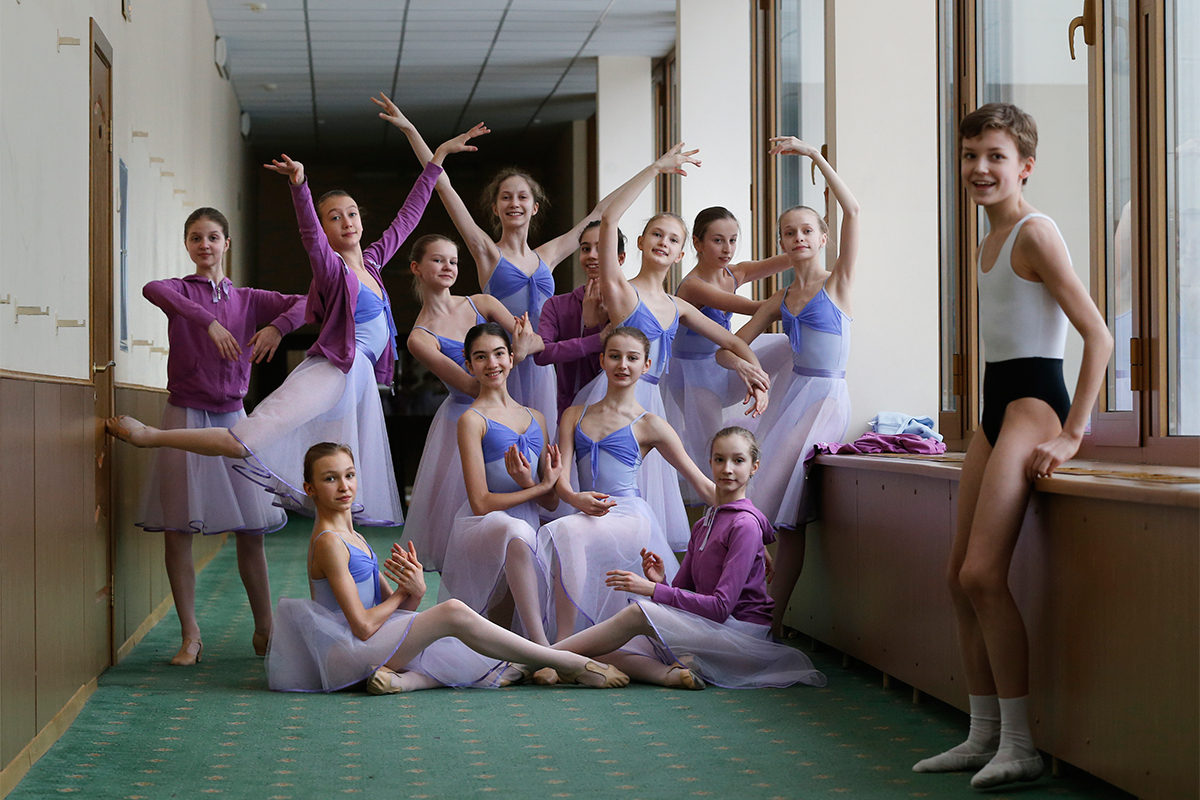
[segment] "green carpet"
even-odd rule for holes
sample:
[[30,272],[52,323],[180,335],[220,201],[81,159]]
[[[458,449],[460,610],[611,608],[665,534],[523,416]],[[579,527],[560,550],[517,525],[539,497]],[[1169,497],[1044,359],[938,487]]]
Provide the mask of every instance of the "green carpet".
[[[565,797],[665,798],[962,797],[973,795],[967,774],[920,775],[910,772],[912,762],[961,741],[967,725],[963,714],[936,701],[914,706],[907,688],[884,690],[878,672],[864,667],[843,668],[840,654],[825,649],[812,655],[830,680],[827,688],[687,692],[640,685],[621,690],[523,686],[500,690],[436,690],[384,697],[347,692],[330,695],[271,693],[251,645],[252,622],[230,541],[200,575],[197,589],[205,647],[200,666],[177,669],[166,664],[179,646],[177,619],[170,613],[121,664],[107,671],[74,725],[9,795],[15,800],[77,793],[87,798],[327,798],[357,794],[370,798]],[[307,596],[304,557],[310,522],[295,520],[267,541],[274,595]],[[990,797],[1116,798],[1128,796],[1083,774],[988,793]],[[367,529],[375,550],[385,553],[396,531]],[[429,598],[436,597],[436,576],[430,576]]]

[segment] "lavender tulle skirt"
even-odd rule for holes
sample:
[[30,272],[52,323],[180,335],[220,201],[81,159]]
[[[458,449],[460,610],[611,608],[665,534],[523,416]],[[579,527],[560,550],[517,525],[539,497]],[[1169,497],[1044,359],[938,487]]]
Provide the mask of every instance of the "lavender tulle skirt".
[[[241,478],[232,469],[241,461],[215,456],[203,456],[171,448],[157,448],[153,455],[154,463],[147,480],[136,525],[148,531],[176,531],[188,533],[213,534],[227,531],[258,534],[279,530],[288,521],[283,510],[272,505],[272,496],[260,487]],[[246,417],[244,410],[220,413],[175,406],[168,403],[163,412],[161,429],[229,428]]]
[[[662,377],[663,398],[666,420],[679,433],[688,454],[704,473],[708,474],[709,446],[712,436],[724,427],[735,424],[756,433],[761,419],[746,415],[749,406],[743,404],[746,394],[745,384],[736,373],[720,366],[713,356],[691,359],[677,355],[672,357],[669,371]],[[756,338],[751,346],[762,367],[775,382],[785,369],[790,372],[792,364],[792,348],[785,334],[765,334]],[[705,505],[687,481],[680,480],[681,492],[686,505]],[[769,394],[768,411],[777,398],[774,385]]]
[[458,403],[452,394],[440,404],[430,425],[414,481],[412,496],[404,529],[404,537],[412,541],[426,571],[442,571],[445,564],[447,545],[457,512],[467,500],[461,460],[457,444],[457,424],[462,415],[470,406],[470,402]]
[[369,526],[397,526],[404,522],[379,393],[369,357],[359,348],[349,373],[343,373],[323,356],[310,355],[288,375],[287,380],[230,431],[252,454],[235,468],[276,495],[276,503],[312,516],[312,503],[303,490],[302,468],[305,453],[314,444],[325,441],[348,444],[354,451],[358,483],[354,522]]
[[[681,552],[686,549],[690,536],[690,526],[680,490],[678,473],[657,450],[652,450],[645,457],[639,471],[637,483],[641,497],[648,505],[666,539],[671,551]],[[635,396],[639,404],[648,412],[667,418],[660,387],[644,380],[638,380]],[[603,399],[607,392],[607,375],[603,372],[581,389],[573,405],[591,405]],[[572,485],[578,486],[573,463]]]
[[[469,503],[463,503],[456,515],[448,541],[438,597],[439,602],[452,598],[458,599],[480,614],[484,614],[508,594],[508,579],[525,576],[538,582],[539,607],[544,623],[549,603],[549,587],[545,570],[539,562],[534,551],[539,523],[537,504],[531,501],[504,511],[493,511],[483,515],[473,515]],[[524,559],[524,565],[511,565],[512,556]],[[512,543],[517,543],[516,553],[509,551]]]
[[815,686],[826,686],[826,678],[803,652],[774,641],[769,635],[769,626],[743,622],[730,617],[722,623],[670,606],[658,604],[646,599],[633,600],[639,605],[657,634],[659,641],[643,636],[637,637],[620,649],[654,658],[665,664],[681,663],[701,674],[705,680],[723,688],[784,687],[799,683]]
[[[270,688],[275,691],[330,692],[349,687],[364,680],[395,654],[407,635],[417,612],[397,611],[367,640],[359,640],[351,631],[345,616],[308,599],[280,598],[275,611],[273,628],[265,664]],[[500,684],[503,663],[478,654],[456,638],[443,638],[434,642],[404,666],[405,670],[421,673],[446,686],[457,687],[494,688]]]
[[759,423],[757,435],[762,448],[760,469],[749,485],[747,496],[778,528],[796,528],[801,513],[808,517],[806,482],[809,463],[813,456],[816,442],[842,442],[848,428],[851,409],[845,378],[799,376],[788,369],[774,384],[771,391],[771,403]]
[[[615,497],[617,504],[603,516],[591,516],[578,512],[545,524],[538,532],[538,558],[549,570],[551,580],[556,589],[555,604],[568,602],[578,610],[573,631],[555,631],[558,639],[611,617],[627,605],[632,596],[604,585],[607,571],[618,569],[642,574],[641,550],[645,548],[659,555],[663,560],[667,581],[671,580],[678,571],[678,563],[671,553],[664,533],[650,506],[639,497]],[[557,618],[562,619],[561,609],[556,609]]]

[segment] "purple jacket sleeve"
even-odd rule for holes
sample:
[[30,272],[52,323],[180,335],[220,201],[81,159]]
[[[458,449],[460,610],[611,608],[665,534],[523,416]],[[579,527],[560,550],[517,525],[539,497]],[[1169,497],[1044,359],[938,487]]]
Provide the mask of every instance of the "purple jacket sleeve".
[[[722,624],[729,617],[745,586],[755,558],[762,545],[762,535],[757,525],[742,521],[740,514],[729,533],[726,556],[713,594],[701,594],[681,587],[680,576],[686,574],[682,564],[673,586],[658,584],[655,588],[652,598],[655,602],[676,607]],[[692,554],[690,548],[684,562],[689,560]],[[691,578],[691,569],[686,572]]]
[[560,330],[559,311],[559,304],[549,300],[543,307],[539,321],[538,332],[545,344],[544,350],[534,355],[535,364],[542,366],[558,363],[577,361],[589,355],[601,353],[602,343],[599,333],[603,326],[592,329],[590,334],[586,329],[582,337],[569,338],[569,332]]
[[314,206],[308,182],[298,185],[289,184],[302,242],[309,256],[315,283],[319,292],[326,297],[332,296],[331,287],[335,284],[344,281],[343,271],[344,263],[330,246],[321,225]]
[[270,324],[276,327],[285,336],[304,324],[306,298],[301,295],[285,295],[277,292],[254,289],[253,294],[255,308],[256,326]]
[[364,259],[370,258],[381,268],[391,259],[419,222],[428,203],[437,180],[443,171],[442,167],[429,163],[424,169],[410,191],[403,205],[391,224],[380,239],[368,247],[364,252]]
[[143,297],[164,311],[169,316],[178,316],[193,322],[206,330],[217,317],[214,313],[182,294],[183,281],[179,279],[165,279],[147,283],[143,289]]

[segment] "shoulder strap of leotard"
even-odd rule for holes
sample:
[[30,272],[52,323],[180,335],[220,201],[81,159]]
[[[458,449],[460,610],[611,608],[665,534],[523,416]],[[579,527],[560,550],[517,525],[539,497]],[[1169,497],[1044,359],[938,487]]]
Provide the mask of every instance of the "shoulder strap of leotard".
[[484,318],[482,314],[478,310],[470,296],[465,297],[471,306],[477,317],[478,318]]
[[736,277],[732,271],[731,271],[727,265],[723,267],[723,268],[726,273],[730,278],[734,280],[735,288],[736,289],[738,282]]
[[333,533],[347,549],[348,553],[350,549],[349,545],[341,535],[339,532],[331,530],[323,530],[313,540],[310,546],[308,554],[308,570],[311,576],[312,554],[313,556],[314,546],[319,539],[327,533]]

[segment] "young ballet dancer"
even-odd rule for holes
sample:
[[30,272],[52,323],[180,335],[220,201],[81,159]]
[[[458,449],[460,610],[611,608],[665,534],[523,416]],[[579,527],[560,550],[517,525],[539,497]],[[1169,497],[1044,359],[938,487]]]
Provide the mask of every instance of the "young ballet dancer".
[[[193,211],[184,224],[184,242],[196,272],[182,278],[147,282],[142,294],[165,313],[168,319],[167,399],[161,424],[162,430],[230,427],[246,416],[242,402],[248,387],[252,364],[271,359],[282,337],[304,324],[304,297],[235,286],[225,275],[223,265],[230,243],[228,219],[218,210],[206,207]],[[203,644],[195,612],[195,571],[192,555],[193,535],[235,531],[238,566],[256,624],[252,641],[256,654],[264,656],[271,629],[270,588],[262,534],[281,528],[287,521],[283,510],[272,506],[269,496],[256,486],[233,475],[228,459],[196,455],[176,449],[157,452],[144,491],[137,525],[148,531],[163,532],[166,570],[181,627],[182,645],[170,664],[189,667],[201,660]]]
[[467,491],[461,467],[457,435],[459,420],[479,393],[479,383],[467,367],[463,339],[472,327],[485,322],[498,323],[512,338],[514,361],[522,361],[528,353],[541,347],[541,342],[524,317],[515,319],[499,301],[489,295],[458,296],[450,293],[458,275],[458,245],[444,236],[434,234],[421,237],[413,246],[410,265],[414,290],[423,305],[407,341],[409,352],[447,386],[450,395],[440,404],[428,431],[413,486],[405,533],[422,552],[430,569],[441,572],[445,563],[447,542],[457,511],[467,502]]
[[792,366],[775,385],[771,407],[758,423],[758,436],[763,443],[763,475],[750,486],[749,497],[780,531],[770,592],[774,602],[772,632],[777,638],[782,632],[782,619],[803,566],[808,509],[807,474],[815,443],[823,441],[842,441],[849,423],[850,401],[844,374],[850,345],[851,297],[859,239],[859,205],[847,187],[818,149],[793,137],[775,137],[770,152],[775,155],[795,154],[811,158],[823,174],[841,210],[842,222],[836,262],[826,271],[822,254],[827,240],[827,224],[822,215],[807,206],[785,210],[778,222],[779,243],[794,269],[795,281],[769,298],[736,334],[749,343],[779,319],[790,344]]
[[608,571],[604,583],[620,596],[645,596],[625,606],[612,617],[554,645],[580,653],[608,653],[607,659],[638,681],[703,690],[705,680],[726,688],[778,687],[801,683],[822,687],[827,681],[802,651],[774,642],[769,633],[772,601],[766,593],[764,544],[774,540],[772,523],[746,499],[746,486],[759,467],[759,447],[752,433],[740,427],[728,427],[713,436],[709,461],[715,486],[714,504],[692,528],[687,552],[673,581],[668,584],[663,559],[650,550],[642,550],[641,574],[619,569]]
[[[718,345],[686,328],[673,343],[671,364],[662,381],[667,418],[680,434],[690,457],[697,463],[706,462],[709,433],[744,415],[740,405],[745,393],[742,381],[715,361]],[[753,315],[763,303],[735,293],[737,288],[777,273],[792,266],[786,255],[778,255],[762,260],[731,263],[736,252],[740,229],[736,218],[727,208],[717,206],[704,209],[697,214],[693,225],[692,242],[697,254],[697,264],[676,288],[675,295],[693,304],[702,313],[729,331],[733,313]],[[785,335],[767,334],[756,338],[752,347],[764,371],[773,376],[790,363],[790,348]],[[684,498],[690,506],[700,502],[686,484],[680,483]],[[752,417],[742,423],[752,432],[757,426],[758,420]]]
[[[376,556],[364,538],[353,529],[357,479],[352,451],[345,444],[321,443],[310,448],[304,458],[304,488],[314,503],[316,518],[308,549],[307,570],[312,600],[281,598],[277,607],[275,631],[266,658],[269,688],[279,691],[335,691],[366,681],[370,694],[388,694],[445,686],[497,687],[517,680],[532,666],[551,666],[564,681],[599,688],[624,687],[629,679],[614,668],[572,653],[537,645],[482,618],[458,600],[450,600],[420,613],[416,611],[425,591],[422,567],[411,542],[406,550],[395,545],[383,569],[397,586],[393,590],[380,572]],[[523,667],[511,667],[499,660],[517,662]]]
[[395,353],[395,328],[380,271],[421,218],[446,155],[468,149],[469,132],[444,143],[426,166],[397,215],[381,239],[364,250],[361,246],[362,226],[356,202],[342,190],[327,192],[314,207],[302,164],[285,155],[265,167],[288,178],[301,235],[314,274],[307,301],[306,320],[321,323],[320,333],[304,362],[245,419],[233,426],[198,430],[157,430],[129,417],[113,418],[107,426],[111,434],[139,446],[176,448],[199,454],[248,459],[238,469],[278,494],[284,506],[300,509],[311,506],[297,471],[305,450],[313,441],[332,440],[357,443],[364,479],[357,512],[360,524],[392,526],[404,521],[376,383],[392,384]]
[[479,383],[478,397],[458,420],[457,437],[468,500],[457,512],[447,545],[439,599],[457,598],[479,613],[509,607],[504,598],[511,595],[523,633],[536,644],[549,644],[542,620],[548,594],[534,550],[539,522],[538,506],[554,511],[559,502],[554,489],[562,470],[556,446],[546,444],[545,420],[540,412],[518,404],[510,395],[506,384],[513,367],[513,355],[508,334],[496,323],[482,323],[471,328],[464,339],[467,369]]
[[[750,347],[685,301],[672,298],[662,288],[669,268],[680,260],[687,234],[685,223],[672,213],[659,213],[650,219],[636,242],[641,255],[641,269],[633,279],[626,279],[617,256],[617,226],[621,216],[658,174],[686,174],[683,168],[688,164],[699,165],[695,151],[682,151],[682,143],[675,146],[616,190],[601,213],[599,280],[601,294],[613,325],[639,328],[650,340],[649,367],[637,386],[637,400],[647,411],[663,417],[664,409],[659,383],[667,368],[677,330],[681,324],[721,346],[716,358],[722,366],[734,371],[745,384],[749,415],[765,411],[770,382]],[[637,480],[642,497],[657,514],[673,550],[682,550],[686,545],[687,520],[676,471],[670,469],[659,453],[650,453],[642,466]],[[575,403],[583,406],[598,402],[605,394],[605,377],[603,373],[581,391]]]
[[[1113,343],[1104,319],[1073,270],[1067,248],[1054,222],[1034,209],[1023,197],[1023,187],[1035,165],[1037,130],[1033,118],[1009,103],[990,103],[965,116],[960,123],[960,178],[971,199],[986,212],[990,226],[979,252],[979,325],[985,359],[981,435],[975,435],[968,446],[959,487],[956,533],[949,559],[948,581],[956,615],[970,705],[970,732],[966,741],[913,767],[918,772],[978,770],[970,784],[978,789],[1039,778],[1044,764],[1032,740],[1028,718],[1028,640],[1022,619],[1008,586],[1008,574],[1034,479],[1047,476],[1077,452],[1102,381]],[[1083,356],[1073,398],[1069,398],[1061,371],[1068,321],[1083,337]]]
[[[651,342],[640,329],[625,326],[613,329],[605,339],[601,361],[606,379],[606,395],[593,405],[570,407],[563,415],[559,446],[563,465],[576,462],[579,492],[572,487],[569,470],[564,469],[557,486],[559,496],[580,512],[548,522],[538,533],[538,550],[542,563],[549,567],[555,594],[556,639],[561,639],[578,630],[613,616],[625,605],[626,599],[604,587],[601,576],[610,569],[639,569],[644,549],[667,553],[670,544],[653,508],[639,495],[638,474],[648,453],[657,451],[711,504],[714,485],[688,457],[676,432],[661,417],[646,411],[637,398],[637,388],[651,367]],[[667,578],[674,577],[678,563],[670,557],[665,568]]]
[[[527,314],[535,332],[540,333],[540,318],[543,306],[555,289],[552,271],[576,250],[579,236],[588,222],[598,219],[601,213],[612,201],[612,194],[602,199],[590,214],[568,231],[533,248],[529,241],[539,209],[549,204],[541,185],[529,173],[510,167],[498,173],[484,190],[483,205],[491,216],[495,239],[478,224],[445,175],[437,182],[437,190],[477,267],[479,284],[485,293],[495,296],[516,316]],[[513,376],[512,395],[519,403],[537,409],[547,418],[551,438],[555,434],[557,414],[554,366],[529,359],[518,365]],[[402,131],[423,163],[430,157],[430,151],[415,127],[385,95],[373,101],[382,109],[379,115]],[[481,125],[476,129],[485,134],[488,130]]]
[[[542,309],[539,330],[546,348],[534,357],[540,365],[555,364],[557,380],[557,412],[559,418],[574,401],[580,390],[600,373],[599,356],[602,347],[601,334],[609,320],[599,289],[599,220],[589,222],[579,237],[580,263],[586,278],[585,284],[568,293],[556,295],[547,300]],[[625,257],[625,235],[617,229],[617,261],[623,265]]]

